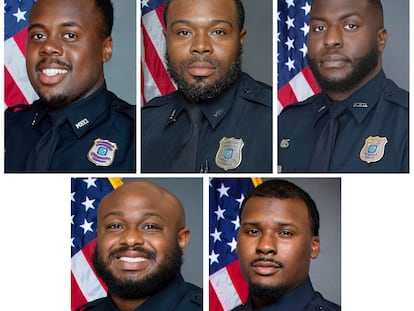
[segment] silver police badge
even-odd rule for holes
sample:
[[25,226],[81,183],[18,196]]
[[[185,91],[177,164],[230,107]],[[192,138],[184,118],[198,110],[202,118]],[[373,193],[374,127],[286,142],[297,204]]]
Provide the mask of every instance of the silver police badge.
[[386,137],[374,136],[368,136],[370,137],[366,138],[365,143],[360,152],[360,159],[365,162],[369,163],[376,162],[382,159],[383,156],[385,151],[385,145],[386,145],[388,141]]
[[115,151],[118,149],[117,144],[112,142],[108,140],[97,138],[92,146],[87,155],[89,161],[93,163],[97,166],[109,166],[113,163],[115,155]]
[[215,161],[217,166],[225,170],[225,171],[237,168],[240,164],[242,160],[242,149],[244,145],[243,140],[232,137],[231,138],[223,137],[220,141],[219,149],[216,154]]

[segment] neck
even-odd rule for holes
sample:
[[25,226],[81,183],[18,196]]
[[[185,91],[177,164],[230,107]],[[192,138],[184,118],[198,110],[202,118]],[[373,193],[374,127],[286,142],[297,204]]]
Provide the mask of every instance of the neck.
[[133,311],[144,303],[149,297],[141,299],[129,300],[124,299],[119,297],[115,295],[111,295],[111,298],[113,302],[119,310],[124,311]]

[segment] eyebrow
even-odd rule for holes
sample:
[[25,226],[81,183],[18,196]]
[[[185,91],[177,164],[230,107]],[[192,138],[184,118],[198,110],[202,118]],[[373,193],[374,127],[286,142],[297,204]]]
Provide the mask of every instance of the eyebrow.
[[[281,227],[294,227],[298,228],[300,227],[293,223],[292,223],[277,221],[276,224]],[[255,222],[251,221],[253,222],[242,222],[241,226],[259,226],[260,224],[260,222]]]
[[[357,11],[352,11],[354,12],[345,13],[344,15],[340,16],[341,21],[342,20],[348,18],[352,16],[356,16],[361,17],[361,13],[360,15]],[[319,20],[324,21],[327,19],[322,17],[311,15],[311,20]]]
[[[60,26],[65,27],[76,27],[83,28],[78,23],[74,22],[64,22],[60,24]],[[28,31],[29,31],[34,28],[45,28],[47,27],[43,24],[39,23],[33,23],[28,26]]]
[[[233,28],[233,24],[227,20],[219,19],[214,19],[210,21],[209,20],[209,24],[214,25],[222,23],[226,23],[227,24],[232,28]],[[193,23],[189,20],[185,20],[183,19],[181,20],[177,20],[173,21],[170,25],[170,27],[174,26],[176,24],[180,24],[180,23],[189,25]]]

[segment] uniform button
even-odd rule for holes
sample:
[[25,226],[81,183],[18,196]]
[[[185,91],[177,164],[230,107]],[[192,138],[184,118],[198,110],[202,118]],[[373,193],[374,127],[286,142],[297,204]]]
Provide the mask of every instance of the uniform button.
[[387,95],[391,97],[392,96],[396,95],[396,92],[394,91],[392,91]]
[[250,89],[249,88],[245,88],[244,90],[243,88],[244,93],[248,94],[249,92],[250,94]]

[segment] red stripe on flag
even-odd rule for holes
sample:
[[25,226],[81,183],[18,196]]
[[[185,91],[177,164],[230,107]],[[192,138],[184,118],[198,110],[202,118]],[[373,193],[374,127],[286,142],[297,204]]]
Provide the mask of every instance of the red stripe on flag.
[[209,284],[209,310],[220,311],[224,311],[220,301],[219,300],[214,288],[211,283],[210,281]]
[[107,287],[105,283],[101,280],[99,276],[97,276],[93,267],[92,260],[92,255],[95,249],[96,243],[96,239],[94,239],[82,248],[82,251],[86,259],[92,270],[93,270],[99,281],[105,290],[106,291],[107,291]]
[[294,93],[294,92],[289,83],[288,83],[278,90],[278,99],[282,106],[283,107],[284,107],[290,104],[294,103],[298,101]]
[[28,104],[28,102],[18,86],[15,82],[5,65],[4,68],[4,85],[5,103],[8,107],[13,106],[19,104]]
[[142,29],[142,33],[145,50],[145,62],[157,86],[160,91],[161,95],[166,95],[176,90],[168,75],[163,63],[159,57],[157,51],[152,42],[144,26]]
[[313,92],[316,94],[321,92],[321,90],[314,76],[309,67],[310,66],[306,66],[302,71],[303,75],[308,83]]
[[13,37],[17,45],[21,51],[24,56],[26,56],[26,44],[28,35],[27,30],[27,28],[24,29],[15,35]]
[[72,296],[71,303],[71,310],[73,310],[86,303],[87,303],[87,299],[84,296],[74,277],[73,273],[71,273],[71,298]]
[[226,266],[227,271],[229,275],[234,287],[238,294],[242,303],[246,303],[248,295],[248,285],[241,272],[240,269],[238,260],[236,260]]
[[163,13],[165,6],[165,4],[163,4],[159,6],[155,11],[161,24],[163,28],[164,30],[165,28],[165,26],[163,18]]

